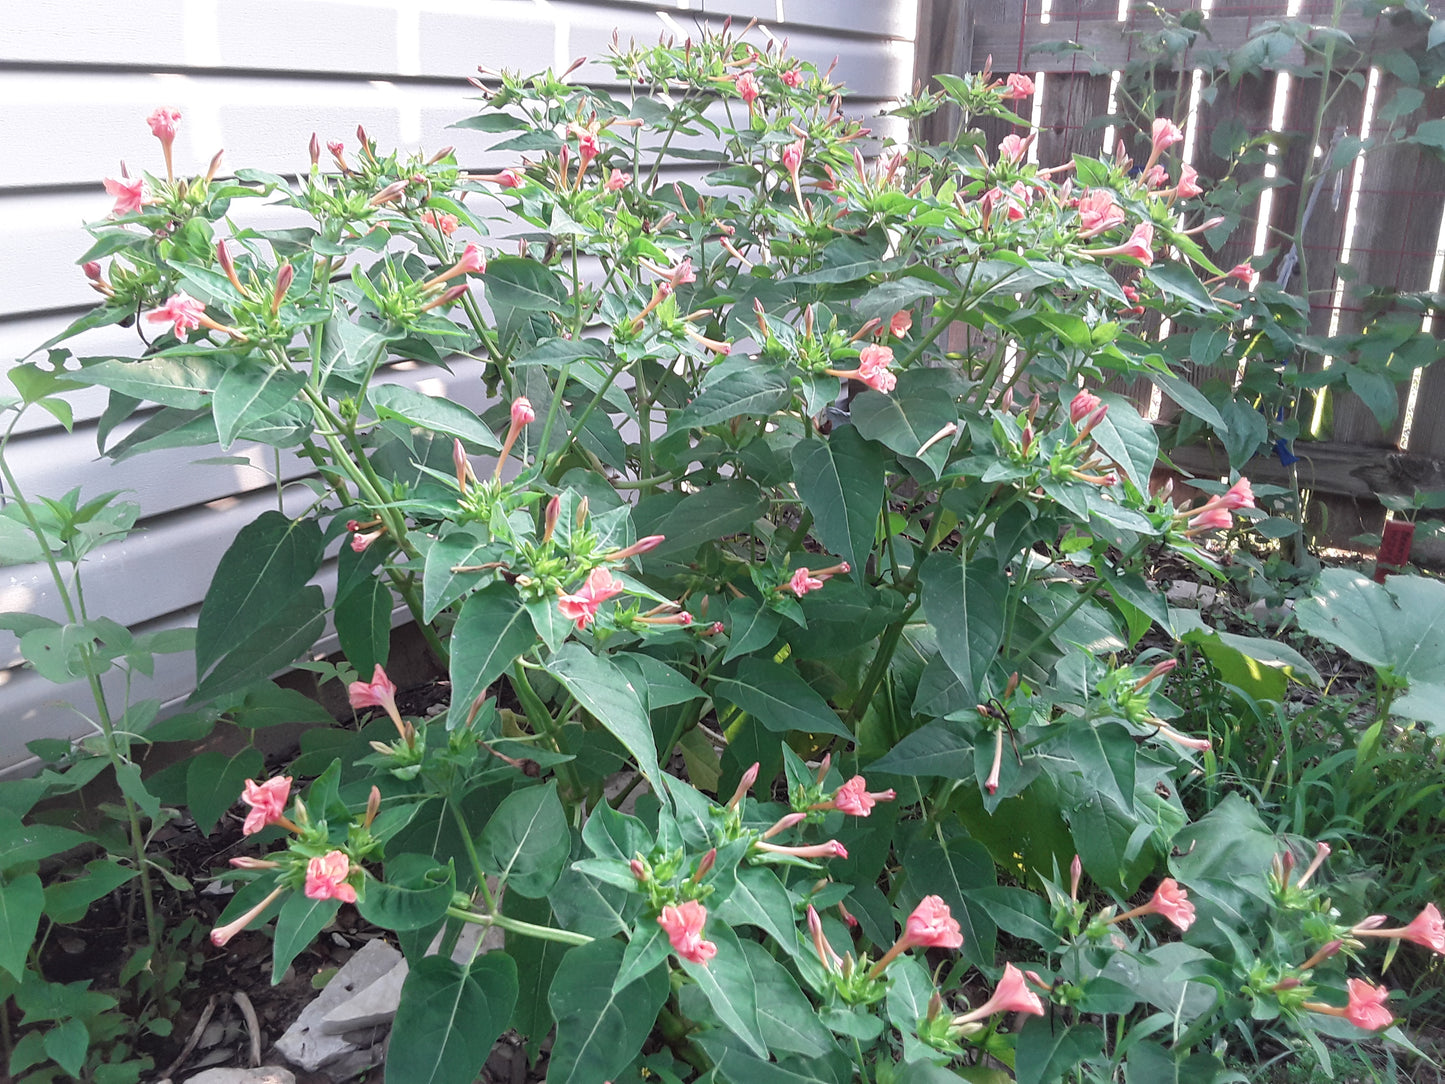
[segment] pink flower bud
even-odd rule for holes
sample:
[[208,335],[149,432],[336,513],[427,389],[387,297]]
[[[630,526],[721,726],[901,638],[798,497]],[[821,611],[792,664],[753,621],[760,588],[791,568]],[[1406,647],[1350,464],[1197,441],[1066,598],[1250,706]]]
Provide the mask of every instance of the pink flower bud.
[[519,397],[513,401],[510,410],[511,424],[515,426],[524,426],[530,424],[536,420],[536,415],[527,397]]

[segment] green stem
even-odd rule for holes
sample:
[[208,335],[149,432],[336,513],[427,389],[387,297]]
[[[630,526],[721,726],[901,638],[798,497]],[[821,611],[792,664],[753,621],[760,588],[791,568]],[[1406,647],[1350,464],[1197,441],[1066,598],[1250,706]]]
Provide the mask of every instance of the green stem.
[[1098,577],[1077,594],[1075,599],[1055,621],[1024,648],[1014,656],[1014,660],[1026,660],[1032,657],[1034,651],[1047,641],[1104,585],[1103,577]]
[[[560,715],[554,718],[532,687],[527,677],[523,663],[519,660],[512,668],[511,675],[512,685],[525,714],[532,726],[544,735],[554,751],[562,755],[568,755],[558,722]],[[570,760],[557,765],[557,772],[562,776],[565,786],[575,799],[580,800],[584,793],[574,762]]]
[[577,946],[589,943],[595,939],[585,934],[540,925],[507,917],[499,913],[481,914],[465,909],[452,907],[448,909],[448,916],[467,923],[488,927],[494,926],[515,934]]

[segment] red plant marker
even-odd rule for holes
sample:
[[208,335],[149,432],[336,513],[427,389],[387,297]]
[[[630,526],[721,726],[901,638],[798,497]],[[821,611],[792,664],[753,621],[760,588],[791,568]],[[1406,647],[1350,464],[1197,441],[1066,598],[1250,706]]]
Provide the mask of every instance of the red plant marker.
[[1374,580],[1378,583],[1384,583],[1386,576],[1401,571],[1408,562],[1412,544],[1415,527],[1413,523],[1400,520],[1392,520],[1384,525],[1383,537],[1378,550]]

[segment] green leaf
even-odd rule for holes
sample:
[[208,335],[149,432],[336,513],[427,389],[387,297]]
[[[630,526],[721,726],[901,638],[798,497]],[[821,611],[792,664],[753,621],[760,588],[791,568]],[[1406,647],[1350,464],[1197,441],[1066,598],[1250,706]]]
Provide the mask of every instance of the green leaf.
[[502,544],[491,540],[481,528],[456,530],[435,542],[427,549],[423,577],[423,620],[429,621],[493,572],[451,572],[453,568],[484,564],[504,556]]
[[1134,812],[1135,758],[1138,748],[1130,731],[1121,724],[1080,722],[1070,726],[1066,741],[1069,754],[1104,799],[1111,801],[1122,810],[1129,813]]
[[767,503],[755,485],[742,480],[711,484],[694,494],[667,493],[643,499],[634,511],[633,518],[639,535],[660,534],[666,538],[653,552],[656,556],[689,554],[699,546],[751,528],[754,522],[767,511]]
[[789,281],[795,284],[838,284],[852,282],[884,270],[885,245],[876,238],[865,240],[845,236],[830,242],[823,251],[820,269],[809,273],[790,277]]
[[346,593],[338,602],[335,609],[335,624],[341,649],[350,663],[360,674],[371,675],[376,665],[385,665],[389,654],[393,608],[396,602],[389,588],[378,579],[370,578],[361,586]]
[[1045,901],[1034,892],[1010,886],[976,888],[973,895],[997,926],[1013,936],[1029,940],[1050,952],[1059,941],[1059,935],[1052,927]]
[[[560,965],[570,947],[564,943],[507,932],[505,949],[518,965],[519,993],[510,1025],[528,1039],[529,1059],[535,1059],[537,1050],[555,1024],[547,998],[548,992]],[[520,920],[546,926],[561,926],[547,900],[533,901],[520,896],[507,903],[507,915]]]
[[189,410],[208,406],[213,393],[226,371],[216,357],[208,354],[195,354],[184,356],[160,356],[135,361],[113,358],[86,365],[74,378],[106,387],[145,402]]
[[483,588],[467,598],[455,625],[451,642],[450,674],[454,702],[466,710],[497,678],[510,669],[516,659],[536,643],[536,634],[530,617],[518,598],[515,589],[504,582],[498,581]]
[[277,917],[273,945],[272,985],[277,985],[292,962],[335,917],[340,907],[340,901],[335,899],[312,899],[300,892],[294,890],[286,898]]
[[1048,1017],[1030,1016],[1019,1034],[1015,1055],[1015,1071],[1018,1084],[1050,1084],[1061,1079],[1066,1072],[1076,1069],[1086,1060],[1098,1058],[1103,1054],[1104,1040],[1103,1032],[1095,1025],[1074,1025],[1066,1027]]
[[200,682],[191,699],[193,704],[247,687],[289,665],[312,647],[324,628],[325,599],[320,587],[309,585],[299,590],[291,600],[279,605],[269,616],[272,622],[253,631],[230,651]]
[[861,582],[876,533],[877,522],[885,490],[885,467],[876,445],[864,439],[854,426],[839,427],[826,439],[798,441],[791,453],[796,490],[814,517],[816,535],[825,547],[851,564],[855,581]]
[[910,897],[916,900],[928,895],[938,895],[947,903],[964,936],[964,942],[959,952],[967,960],[980,968],[993,966],[997,931],[987,912],[971,896],[975,889],[994,887],[996,883],[995,869],[992,857],[981,843],[967,838],[954,838],[944,845],[932,839],[922,839],[904,853],[903,862]]
[[1228,434],[1228,427],[1220,413],[1198,388],[1171,372],[1160,372],[1151,370],[1146,373],[1149,380],[1180,407],[1209,426],[1222,437]]
[[44,1035],[43,1044],[44,1052],[73,1078],[80,1078],[90,1043],[90,1033],[83,1021],[71,1017],[50,1029]]
[[[1445,119],[1433,119],[1422,122],[1417,128],[1414,134],[1406,138],[1405,142],[1416,143],[1430,148],[1436,152],[1438,156],[1445,157]],[[1440,23],[1438,19],[1436,25],[1432,27],[1432,33]]]
[[323,327],[317,370],[317,382],[323,389],[332,374],[349,381],[359,382],[371,368],[392,337],[375,328],[353,323],[346,319],[333,316]]
[[664,794],[654,735],[635,688],[622,672],[609,659],[595,655],[576,642],[567,642],[547,661],[547,669],[603,727],[607,729],[635,759],[639,769],[658,795]]
[[737,936],[729,927],[714,923],[706,933],[717,946],[717,954],[704,965],[679,957],[681,967],[697,985],[722,1023],[759,1058],[768,1057],[768,1046],[764,1037],[758,1011],[757,982]]
[[772,732],[785,733],[796,731],[833,734],[851,741],[854,737],[823,698],[791,666],[748,656],[741,661],[735,677],[719,679],[714,685],[713,694],[731,703],[754,717]]
[[99,858],[86,863],[84,874],[62,881],[54,881],[45,887],[45,912],[52,921],[63,925],[76,923],[82,920],[91,904],[137,876],[137,871],[108,858]]
[[384,881],[369,880],[357,904],[358,912],[369,922],[388,930],[405,931],[424,929],[442,920],[455,892],[455,871],[451,865],[439,865],[432,855],[406,853],[387,859]]
[[653,918],[643,918],[639,930],[635,930],[629,941],[612,988],[613,994],[618,993],[633,982],[663,965],[670,951],[670,942],[662,928]]
[[1217,303],[1187,265],[1182,263],[1157,261],[1143,272],[1159,289],[1162,294],[1183,301],[1194,311],[1213,312],[1218,311]]
[[555,272],[530,259],[502,256],[489,261],[484,281],[487,301],[497,318],[500,333],[505,341],[525,326],[530,314],[556,312],[563,309],[568,299],[566,290]]
[[1383,431],[1387,430],[1396,418],[1399,408],[1399,400],[1394,381],[1384,374],[1357,367],[1346,369],[1345,379],[1348,386],[1369,408]]
[[1158,457],[1158,440],[1151,423],[1139,415],[1136,407],[1126,399],[1109,393],[1099,396],[1109,409],[1103,420],[1092,430],[1092,435],[1106,454],[1110,456],[1141,491],[1147,490],[1150,476]]
[[957,726],[942,720],[937,720],[906,736],[879,760],[871,764],[870,771],[903,776],[925,776],[958,779],[966,779],[973,775],[974,741],[958,730]]
[[139,764],[128,761],[121,761],[115,767],[114,772],[119,786],[123,793],[132,800],[153,823],[159,824],[161,817],[161,800],[147,788],[142,780]]
[[975,561],[965,566],[956,553],[936,552],[925,559],[920,571],[922,608],[926,618],[937,634],[939,653],[963,686],[965,699],[976,703],[986,698],[985,677],[1002,643],[1007,583],[993,561]]
[[741,945],[755,983],[758,1017],[763,1038],[768,1049],[780,1053],[794,1053],[807,1057],[821,1057],[837,1050],[837,1044],[819,1019],[817,1010],[803,993],[795,980],[785,967],[772,957],[764,946],[751,941],[742,941]]
[[770,644],[781,626],[782,618],[778,612],[762,605],[752,597],[743,597],[730,603],[727,610],[729,641],[723,662],[728,662],[737,657],[746,655],[763,648]]
[[237,726],[249,729],[258,729],[294,723],[309,723],[330,726],[336,721],[322,705],[298,690],[281,687],[267,680],[248,690],[239,704],[228,700],[224,712]]
[[[63,826],[22,822],[20,817],[10,810],[0,806],[0,872],[6,872],[20,865],[38,861],[94,841],[91,836]],[[103,766],[106,762],[101,758],[96,758]]]
[[791,395],[787,378],[781,370],[752,367],[731,372],[709,385],[690,403],[671,418],[669,424],[670,431],[704,427],[731,420],[745,414],[769,415],[782,408],[789,402]]
[[851,406],[851,421],[863,437],[881,443],[902,457],[923,462],[934,479],[939,477],[947,461],[954,441],[947,438],[938,441],[919,459],[919,449],[947,426],[958,421],[958,407],[948,396],[940,394],[932,384],[908,379],[913,373],[903,373],[892,393],[886,394],[866,389],[854,399]]
[[264,757],[259,749],[249,746],[230,758],[223,752],[212,750],[197,753],[190,759],[186,772],[187,805],[199,831],[204,835],[210,834],[225,811],[238,801],[246,780],[260,777],[264,772]]
[[1348,569],[1327,569],[1319,576],[1313,595],[1296,603],[1296,617],[1303,630],[1351,654],[1357,659],[1379,669],[1386,669],[1409,683],[1445,684],[1445,583],[1417,576],[1390,576],[1383,585]]
[[390,1084],[471,1084],[479,1075],[496,1039],[509,1024],[518,993],[517,967],[511,958],[501,951],[492,951],[473,959],[469,964],[458,964],[443,956],[429,956],[415,962],[408,972],[393,1025],[384,1078]]
[[548,1084],[593,1084],[614,1078],[633,1060],[650,1033],[670,990],[667,971],[660,969],[649,972],[616,994],[611,988],[624,956],[624,944],[614,939],[601,939],[572,949],[564,956],[547,998],[558,1027],[548,1069]]
[[39,876],[34,873],[25,873],[9,878],[0,885],[0,966],[18,981],[24,980],[27,956],[36,934],[45,902],[44,890]]
[[319,525],[312,519],[293,520],[278,511],[267,511],[241,530],[221,559],[198,616],[196,636],[197,677],[201,680],[226,653],[230,652],[258,630],[274,624],[275,613],[294,598],[320,566],[324,542]]
[[751,925],[765,932],[785,951],[794,954],[796,942],[795,918],[791,901],[778,875],[766,866],[740,868],[735,886],[718,910],[718,917],[729,926]]
[[478,840],[478,850],[485,869],[496,875],[513,891],[532,900],[545,896],[559,878],[570,852],[571,841],[565,813],[557,793],[556,781],[542,785],[528,786],[507,796],[487,823]]
[[306,383],[304,375],[289,369],[277,368],[263,369],[243,364],[230,369],[221,378],[212,397],[212,407],[222,450],[228,450],[244,428],[276,413],[290,404]]
[[650,655],[636,652],[620,652],[610,657],[645,699],[645,710],[654,711],[702,698],[705,694],[689,677],[673,667]]
[[414,427],[429,429],[451,437],[459,438],[486,451],[499,452],[501,445],[492,432],[473,411],[448,399],[428,395],[400,384],[378,384],[369,388],[368,397],[379,419],[398,418]]

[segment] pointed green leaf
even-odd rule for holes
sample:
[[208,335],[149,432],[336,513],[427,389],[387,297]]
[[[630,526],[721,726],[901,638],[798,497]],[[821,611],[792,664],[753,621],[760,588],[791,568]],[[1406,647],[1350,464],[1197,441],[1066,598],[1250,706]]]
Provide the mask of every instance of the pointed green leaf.
[[28,953],[34,940],[45,901],[44,891],[39,876],[34,873],[25,873],[0,883],[0,966],[18,981],[24,978]]
[[548,660],[547,669],[603,727],[607,729],[635,759],[639,769],[658,795],[664,794],[654,735],[635,688],[618,667],[605,657],[595,655],[576,642],[567,642]]
[[717,954],[704,965],[679,957],[678,962],[698,986],[721,1022],[759,1058],[768,1057],[768,1045],[763,1035],[758,1010],[758,983],[736,934],[728,927],[715,923],[705,929],[705,936],[717,945]]
[[533,785],[514,792],[505,798],[485,826],[478,841],[478,849],[484,868],[497,876],[513,891],[532,899],[545,896],[557,881],[569,856],[571,841],[564,810],[557,793],[556,781],[542,785]]
[[769,415],[783,408],[792,397],[786,375],[781,370],[750,367],[731,372],[709,385],[690,403],[670,419],[669,430],[674,431],[705,427],[734,419],[742,415]]
[[84,1022],[72,1017],[46,1031],[43,1041],[44,1052],[73,1078],[80,1078],[90,1043],[90,1034]]
[[662,966],[670,951],[670,942],[662,928],[654,919],[644,918],[639,930],[635,931],[629,941],[612,987],[612,993],[617,994],[630,984]]
[[494,573],[490,572],[452,572],[453,568],[473,566],[501,559],[504,549],[501,543],[491,540],[483,529],[475,527],[455,531],[432,544],[426,551],[423,579],[423,619],[430,622],[444,609]]
[[978,841],[966,838],[954,838],[945,845],[931,839],[923,839],[906,851],[903,860],[910,900],[916,901],[927,895],[938,895],[948,904],[963,933],[964,942],[959,951],[964,958],[979,967],[993,967],[997,930],[987,911],[972,898],[973,890],[997,885],[994,863],[986,848]]
[[511,668],[516,659],[537,642],[532,621],[511,585],[498,581],[479,590],[466,599],[454,628],[451,643],[450,675],[454,702],[465,710],[500,676]]
[[467,442],[487,451],[499,451],[501,446],[493,433],[473,411],[448,399],[428,395],[406,386],[395,384],[381,384],[370,387],[368,397],[379,418],[397,417],[414,427],[426,428]]
[[743,597],[732,602],[727,610],[729,643],[724,658],[724,663],[765,647],[771,642],[781,626],[782,618],[778,612],[762,605],[752,597]]
[[593,1084],[614,1078],[632,1061],[649,1035],[670,988],[666,970],[653,970],[616,994],[611,989],[625,952],[624,944],[614,939],[602,939],[571,949],[563,959],[547,998],[558,1027],[547,1074],[549,1084]]
[[1086,1060],[1100,1057],[1103,1053],[1104,1035],[1097,1025],[1064,1025],[1047,1017],[1030,1016],[1019,1034],[1016,1050],[1015,1071],[1018,1084],[1051,1084],[1062,1079],[1065,1073],[1076,1069]]
[[516,963],[502,951],[491,951],[463,965],[441,956],[430,956],[417,961],[408,970],[392,1030],[385,1071],[387,1084],[470,1084],[478,1077],[496,1039],[509,1024],[519,991]]
[[273,947],[273,965],[271,982],[274,986],[280,982],[286,970],[298,955],[307,948],[321,931],[336,917],[341,901],[334,899],[312,899],[300,892],[292,892],[286,898],[277,917]]
[[369,578],[360,586],[346,593],[338,602],[335,609],[335,624],[341,649],[350,663],[361,675],[371,675],[376,665],[385,665],[389,654],[393,610],[397,602],[390,589],[377,578]]
[[714,686],[714,695],[728,701],[755,718],[770,730],[779,733],[793,732],[826,733],[853,740],[853,736],[823,698],[791,666],[752,657],[742,660],[734,677],[721,679]]
[[249,365],[239,365],[228,370],[220,380],[211,399],[220,443],[223,450],[228,450],[244,427],[275,414],[293,401],[305,383],[304,375],[289,369],[278,368],[262,369]]
[[161,356],[138,360],[112,358],[85,365],[75,379],[103,386],[143,401],[188,410],[208,406],[213,393],[226,371],[217,358],[206,353],[185,356]]
[[794,1053],[809,1057],[821,1057],[837,1050],[837,1044],[819,1019],[817,1010],[803,993],[788,970],[770,955],[764,946],[751,941],[743,941],[742,946],[756,985],[759,1020],[763,1037],[769,1050],[780,1053]]
[[255,629],[229,651],[201,681],[192,697],[192,703],[214,698],[244,688],[288,666],[313,646],[324,628],[325,599],[320,587],[310,585],[303,588],[268,615],[273,622]]
[[258,748],[247,747],[231,758],[221,751],[211,750],[200,752],[191,757],[186,772],[186,790],[187,806],[197,827],[203,835],[209,835],[225,811],[238,801],[246,780],[259,777],[264,773],[264,756]]
[[966,701],[976,703],[986,697],[984,678],[995,659],[1002,642],[1007,583],[992,560],[975,561],[965,566],[956,553],[935,552],[926,559],[920,570],[922,606],[926,618],[937,634],[939,653],[960,681]]
[[867,389],[856,397],[851,406],[851,418],[861,436],[882,444],[902,457],[922,462],[935,479],[941,474],[953,444],[952,438],[938,440],[920,459],[919,449],[950,424],[958,422],[959,408],[950,398],[928,383],[908,379],[913,373],[902,374],[893,392],[887,394]]
[[827,439],[798,441],[791,454],[797,491],[814,517],[816,535],[825,547],[851,564],[855,580],[862,582],[867,559],[871,552],[885,489],[885,466],[878,447],[862,437],[854,426],[837,428]]

